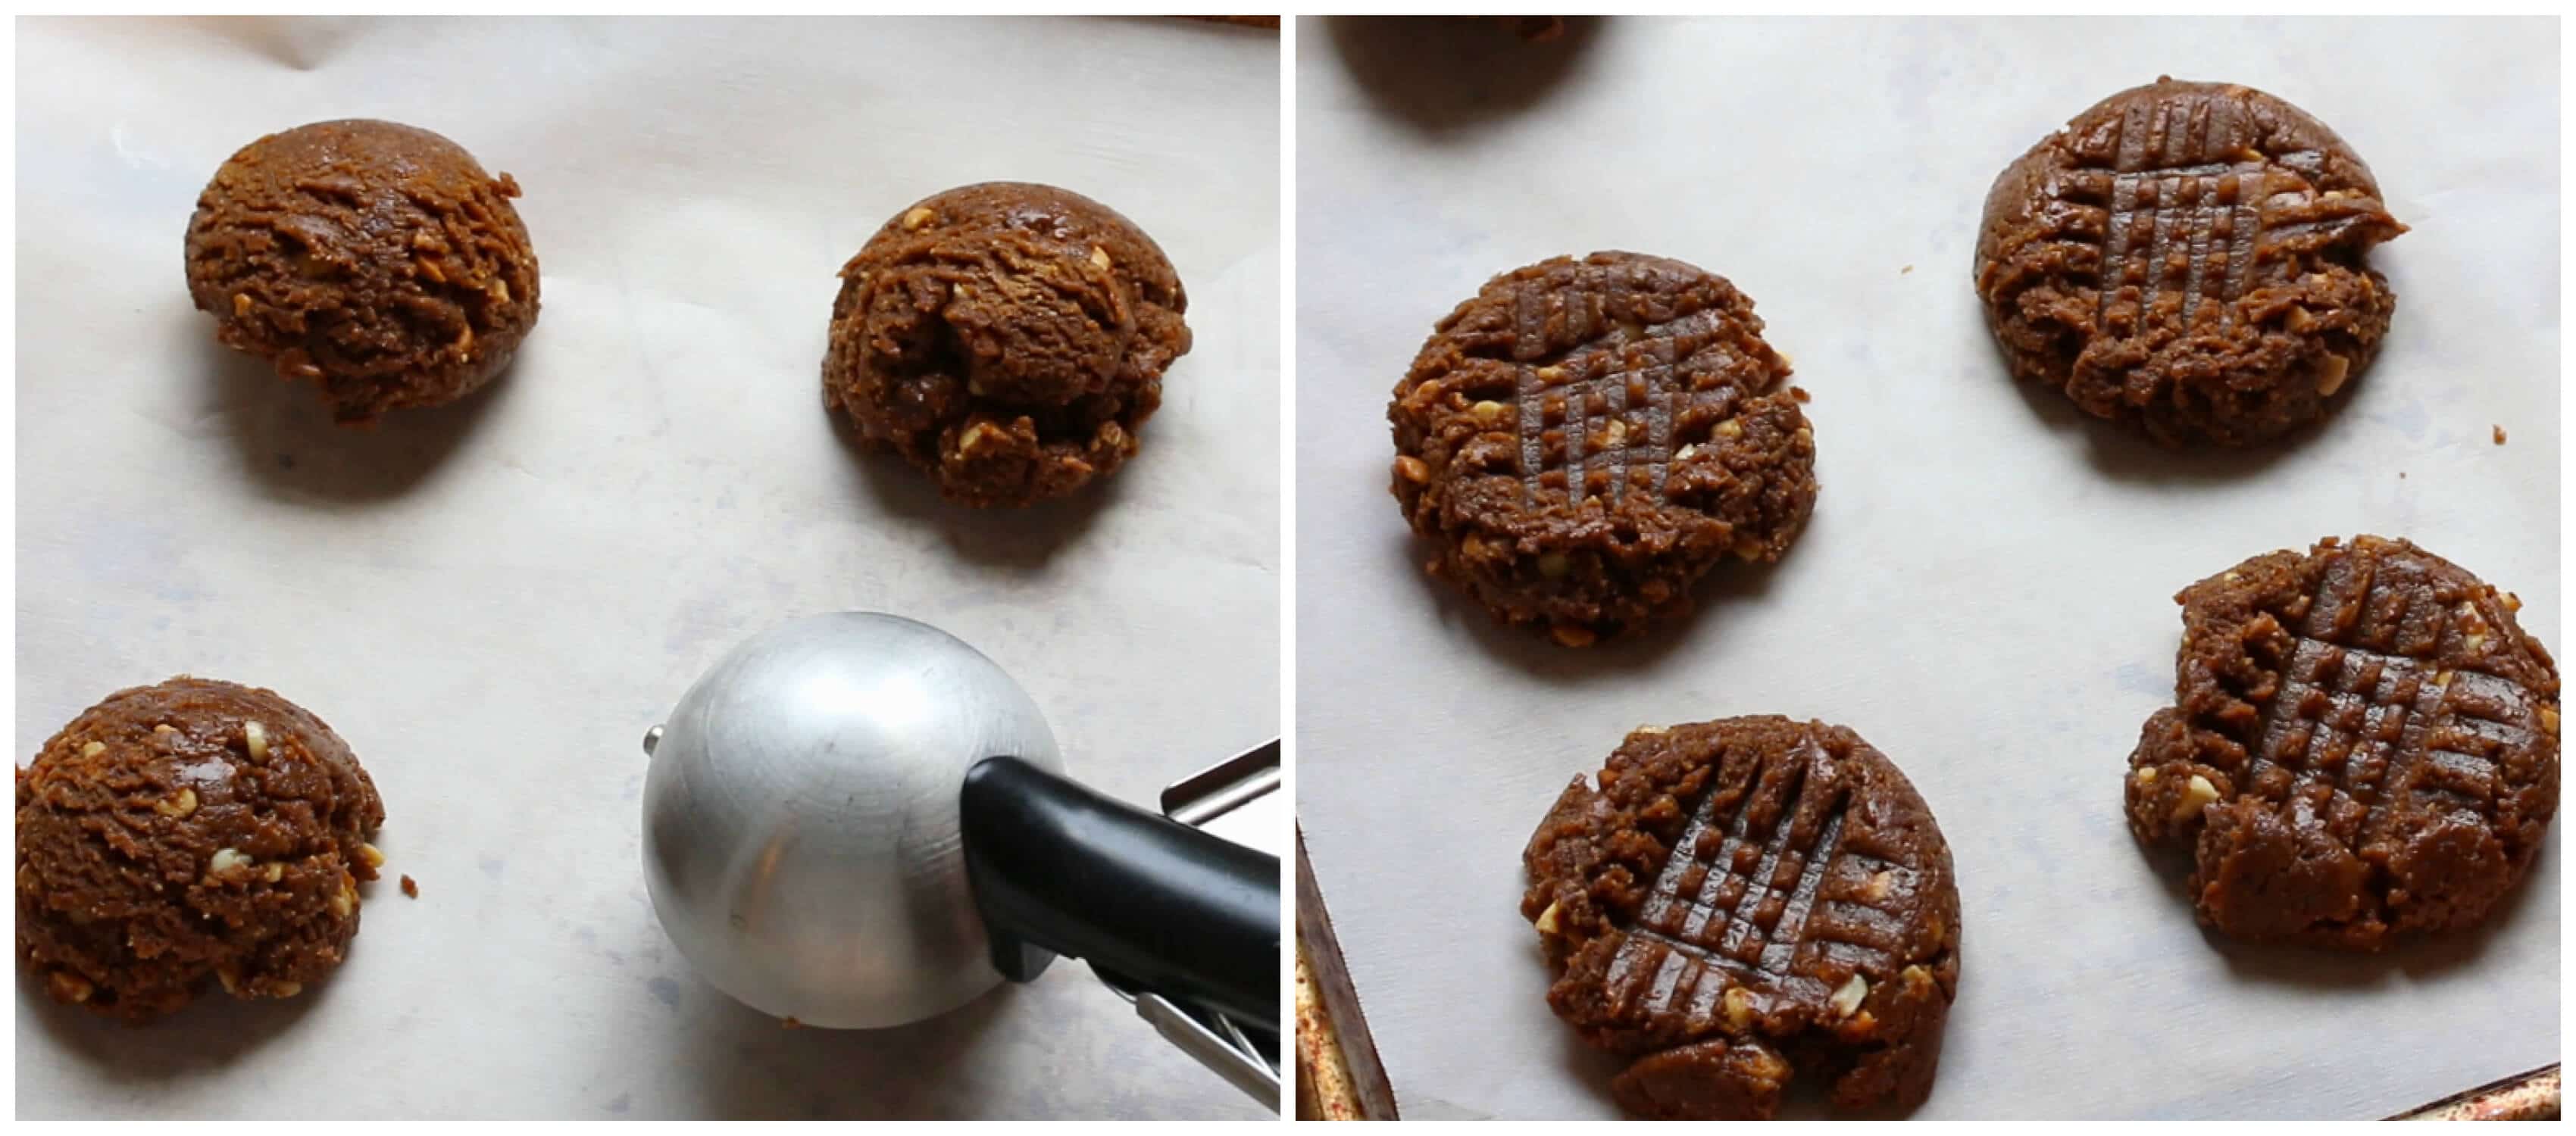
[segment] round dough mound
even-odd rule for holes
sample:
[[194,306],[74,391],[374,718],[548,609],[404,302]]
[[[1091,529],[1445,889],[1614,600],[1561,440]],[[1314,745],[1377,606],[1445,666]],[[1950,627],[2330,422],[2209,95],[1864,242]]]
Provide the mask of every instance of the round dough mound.
[[270,691],[185,676],[115,693],[64,727],[16,777],[16,925],[19,956],[45,978],[54,998],[127,1020],[147,1020],[185,1006],[212,975],[236,998],[290,997],[337,966],[359,926],[357,881],[376,878],[374,849],[364,841],[384,820],[377,791],[344,742],[316,717]]
[[2514,620],[2518,601],[2410,542],[2363,535],[2347,545],[2329,537],[2304,554],[2286,550],[2256,557],[2180,592],[2185,631],[2177,663],[2177,702],[2148,719],[2124,785],[2131,830],[2144,844],[2192,850],[2197,860],[2189,887],[2203,922],[2235,938],[2379,951],[2401,932],[2460,929],[2480,923],[2524,875],[2541,845],[2559,797],[2558,678],[2552,658]]
[[1114,471],[1137,451],[1140,425],[1159,407],[1164,368],[1191,348],[1183,285],[1159,246],[1124,216],[1087,197],[1046,185],[994,182],[956,188],[922,200],[891,218],[841,271],[822,374],[827,404],[846,411],[863,436],[933,475],[946,498],[973,506],[1015,506],[1064,495]]
[[2162,445],[2242,446],[2265,442],[2321,418],[2374,360],[2396,304],[2385,278],[2366,264],[2369,249],[2406,231],[2387,211],[2368,167],[2332,130],[2300,109],[2251,87],[2167,79],[2109,96],[2036,145],[1999,175],[1987,199],[1973,271],[1990,323],[2014,374],[2058,389],[2087,414],[2134,424]]
[[1726,556],[1776,562],[1800,532],[1816,500],[1813,433],[1787,381],[1789,365],[1764,342],[1752,302],[1723,278],[1673,259],[1603,251],[1578,260],[1563,256],[1498,276],[1440,322],[1395,390],[1389,411],[1397,453],[1391,486],[1408,521],[1437,550],[1427,570],[1458,585],[1506,623],[1545,626],[1559,643],[1579,647],[1691,609],[1692,584]]
[[510,202],[521,190],[507,174],[493,179],[465,150],[436,133],[386,121],[344,120],[311,124],[258,139],[228,159],[202,193],[186,238],[186,277],[195,306],[216,316],[220,342],[272,362],[284,378],[317,381],[338,422],[370,423],[390,409],[446,405],[483,386],[505,367],[538,317],[540,273],[526,231]]
[[1520,909],[1536,926],[1555,979],[1548,1003],[1586,1042],[1634,1061],[1611,1085],[1615,1097],[1629,1112],[1654,1119],[1769,1119],[1791,1075],[1801,1070],[1829,1081],[1836,1105],[1914,1107],[1929,1094],[1959,976],[1960,910],[1949,850],[1928,807],[1894,764],[1849,729],[1771,715],[1636,730],[1609,758],[1594,789],[1577,775],[1532,836],[1523,859],[1532,881]]

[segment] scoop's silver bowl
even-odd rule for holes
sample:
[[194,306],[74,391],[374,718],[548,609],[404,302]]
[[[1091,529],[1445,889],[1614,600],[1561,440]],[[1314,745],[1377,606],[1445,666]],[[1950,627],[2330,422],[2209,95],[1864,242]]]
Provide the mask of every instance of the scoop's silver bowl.
[[651,901],[669,937],[708,981],[757,1010],[822,1028],[878,1028],[913,1022],[958,1007],[999,983],[966,875],[959,832],[959,792],[967,768],[987,757],[1012,756],[1060,773],[1057,748],[1036,705],[1000,668],[970,646],[927,624],[876,613],[839,613],[802,619],[766,632],[737,647],[698,681],[646,743],[652,757],[644,794],[644,859]]

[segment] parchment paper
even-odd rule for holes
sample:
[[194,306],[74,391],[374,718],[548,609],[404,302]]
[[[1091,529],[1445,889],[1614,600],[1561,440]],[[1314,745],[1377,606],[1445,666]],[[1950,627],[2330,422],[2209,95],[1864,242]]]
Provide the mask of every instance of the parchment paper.
[[[1478,23],[1404,29],[1313,19],[1300,24],[1297,584],[1300,809],[1312,860],[1405,1115],[1613,1116],[1605,1085],[1619,1063],[1589,1055],[1547,1011],[1537,937],[1517,915],[1523,841],[1570,776],[1598,764],[1634,725],[1773,711],[1849,724],[1896,759],[1937,812],[1955,855],[1964,908],[1963,983],[1928,1117],[2377,1117],[2558,1058],[2560,864],[2557,837],[2491,930],[2371,959],[2243,948],[2202,936],[2177,891],[2135,848],[2119,815],[2121,767],[2147,714],[2171,693],[2180,587],[2256,553],[2356,531],[2408,535],[2524,598],[2523,625],[2559,648],[2557,29],[2554,21],[1681,21],[1609,18],[1535,47]],[[1606,247],[1674,255],[1728,276],[1752,297],[1813,400],[1822,495],[1810,529],[1772,571],[1720,570],[1696,617],[1673,633],[1580,654],[1507,630],[1418,571],[1420,558],[1388,493],[1387,396],[1434,322],[1496,271]],[[2374,254],[2401,297],[2385,354],[2332,424],[2302,443],[2245,458],[2175,458],[2083,421],[2053,393],[2015,388],[1989,342],[1968,277],[1983,195],[2001,167],[2095,99],[2164,73],[2252,83],[2318,113],[2366,155],[2409,234]]]
[[[918,1027],[873,1034],[783,1029],[698,981],[655,923],[639,871],[641,738],[707,665],[745,636],[801,613],[885,609],[940,624],[1001,662],[1046,710],[1072,774],[1148,808],[1163,784],[1278,733],[1278,90],[1274,33],[1175,20],[478,20],[22,22],[19,26],[17,749],[22,763],[60,723],[109,691],[186,671],[269,685],[319,713],[355,746],[387,800],[386,866],[347,966],[296,1001],[243,1007],[218,996],[177,1019],[136,1031],[58,1010],[22,979],[16,1030],[18,1111],[29,1116],[853,1117],[931,1115],[1258,1118],[1269,1114],[1170,1047],[1077,963]],[[819,367],[837,268],[886,217],[928,192],[994,177],[1056,182],[1110,203],[1158,239],[1186,281],[1196,348],[1174,366],[1140,456],[1096,493],[1031,512],[981,515],[943,505],[910,469],[847,446],[820,402]],[[469,402],[354,435],[332,429],[313,394],[219,348],[181,283],[181,238],[198,190],[227,154],[265,131],[355,114],[436,128],[516,178],[544,275],[542,318],[510,374]]]

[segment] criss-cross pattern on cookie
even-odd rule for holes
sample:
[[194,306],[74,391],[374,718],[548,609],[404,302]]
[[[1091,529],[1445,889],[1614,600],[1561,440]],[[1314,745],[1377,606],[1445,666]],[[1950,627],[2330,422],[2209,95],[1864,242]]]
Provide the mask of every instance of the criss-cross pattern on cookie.
[[1738,985],[1822,998],[1827,992],[1815,975],[1819,960],[1883,975],[1892,970],[1908,915],[1885,904],[1889,896],[1912,893],[1915,874],[1899,850],[1847,837],[1846,818],[1852,788],[1823,747],[1810,737],[1796,752],[1768,762],[1740,792],[1718,786],[1699,799],[1607,971],[1610,998],[1622,1012],[1680,1010],[1693,1022],[1714,1021],[1727,988]]
[[2447,604],[2427,588],[2383,586],[2375,563],[2356,560],[2350,570],[2328,573],[2304,603],[2269,697],[2259,690],[2238,692],[2260,708],[2239,787],[2331,820],[2359,843],[2373,840],[2406,802],[2484,820],[2492,817],[2499,788],[2499,754],[2534,743],[2538,709],[2533,694],[2508,679],[2465,669],[2444,669],[2408,653],[2446,644],[2474,649],[2498,633],[2468,600]]
[[[2276,190],[2295,191],[2302,202],[2323,172],[2324,155],[2311,149],[2268,156],[2249,145],[2244,122],[2207,101],[2132,103],[2103,146],[2052,176],[2049,195],[2059,203],[2058,224],[2064,235],[2098,249],[2097,326],[2109,326],[2115,302],[2153,311],[2163,295],[2175,296],[2182,325],[2190,326],[2205,306],[2222,325],[2233,317],[2232,303],[2252,287],[2266,244],[2294,234],[2266,228],[2265,207]],[[2298,222],[2299,228],[2336,222],[2320,219]]]

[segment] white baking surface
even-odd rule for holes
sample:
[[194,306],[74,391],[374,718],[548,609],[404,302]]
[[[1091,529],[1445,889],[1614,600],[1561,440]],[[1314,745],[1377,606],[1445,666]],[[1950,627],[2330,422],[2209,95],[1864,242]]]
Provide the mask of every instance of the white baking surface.
[[[1075,776],[1148,808],[1164,784],[1278,733],[1278,90],[1274,33],[1176,20],[470,21],[22,21],[18,26],[18,751],[22,763],[57,726],[109,691],[185,671],[269,685],[321,714],[355,746],[387,800],[387,877],[366,892],[364,929],[345,968],[298,1000],[248,1007],[218,997],[139,1031],[58,1009],[20,980],[15,1081],[20,1116],[871,1117],[1262,1117],[1270,1114],[1172,1048],[1076,963],[918,1027],[871,1034],[782,1029],[695,979],[655,923],[639,871],[641,733],[738,639],[802,613],[870,607],[931,620],[996,658],[1044,707]],[[909,468],[846,447],[821,404],[818,375],[837,269],[886,218],[931,191],[997,177],[1060,183],[1117,207],[1161,242],[1188,286],[1196,348],[1175,364],[1140,455],[1096,493],[1023,513],[976,514],[943,505]],[[509,375],[464,405],[398,416],[374,435],[334,431],[314,395],[217,346],[181,282],[181,238],[197,192],[227,154],[265,131],[340,116],[380,116],[436,128],[516,178],[544,275],[543,316]]]
[[[1559,45],[1524,46],[1486,25],[1389,31],[1334,19],[1301,22],[1298,68],[1298,667],[1300,821],[1370,1026],[1406,1115],[1609,1116],[1612,1061],[1587,1053],[1547,1011],[1537,937],[1517,915],[1522,842],[1571,775],[1598,765],[1631,726],[1764,711],[1852,725],[1898,761],[1937,812],[1954,852],[1964,903],[1964,979],[1928,1117],[2377,1117],[2558,1059],[2560,867],[2557,837],[2491,930],[2371,959],[2213,943],[2132,844],[2118,812],[2121,770],[2143,719],[2171,690],[2180,587],[2256,553],[2362,531],[2410,536],[2524,598],[2523,626],[2560,648],[2557,24],[2553,21],[1677,21],[1611,18]],[[1775,570],[1721,569],[1686,626],[1636,643],[1578,654],[1493,626],[1480,609],[1426,579],[1390,495],[1385,401],[1434,321],[1499,270],[1608,247],[1674,255],[1728,276],[1752,297],[1813,400],[1822,493],[1811,527]],[[2164,72],[2258,85],[2321,115],[2367,157],[2409,233],[2374,255],[2402,298],[2383,358],[2322,434],[2267,456],[2178,459],[2084,422],[2053,393],[2015,388],[1992,348],[1967,276],[1983,195],[2004,164],[2094,100]]]

